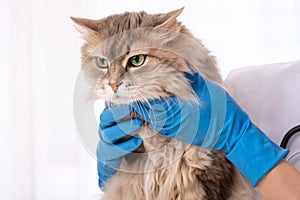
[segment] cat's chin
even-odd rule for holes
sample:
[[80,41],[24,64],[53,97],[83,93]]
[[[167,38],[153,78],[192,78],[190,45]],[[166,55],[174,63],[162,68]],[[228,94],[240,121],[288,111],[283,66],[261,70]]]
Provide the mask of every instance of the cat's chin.
[[114,95],[109,101],[113,104],[117,105],[124,104],[129,104],[133,102],[131,101],[126,97],[125,97]]
[[99,99],[105,101],[109,102],[115,105],[126,104],[132,103],[131,102],[128,97],[126,97],[120,96],[115,93],[114,93],[99,91],[100,90],[96,91],[95,95],[94,96],[95,100]]

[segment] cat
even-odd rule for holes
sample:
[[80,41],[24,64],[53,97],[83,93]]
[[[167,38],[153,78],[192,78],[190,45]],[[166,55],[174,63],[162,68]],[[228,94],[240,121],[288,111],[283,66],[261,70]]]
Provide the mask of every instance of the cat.
[[[95,97],[107,101],[109,106],[113,106],[121,104],[129,104],[137,101],[146,102],[152,99],[163,98],[174,96],[187,101],[196,102],[201,106],[201,99],[197,99],[190,82],[184,75],[194,70],[211,81],[222,86],[222,80],[214,58],[199,40],[193,36],[189,30],[176,19],[182,13],[183,8],[163,14],[148,14],[144,12],[126,12],[122,14],[115,14],[99,20],[94,20],[82,18],[72,18],[77,29],[82,35],[85,42],[81,48],[82,56],[82,69]],[[105,187],[104,200],[197,200],[253,199],[251,186],[226,157],[223,152],[187,144],[171,138],[167,138],[154,131],[149,124],[145,123],[136,133],[143,138],[143,145],[132,154],[121,159],[120,170],[109,180]]]

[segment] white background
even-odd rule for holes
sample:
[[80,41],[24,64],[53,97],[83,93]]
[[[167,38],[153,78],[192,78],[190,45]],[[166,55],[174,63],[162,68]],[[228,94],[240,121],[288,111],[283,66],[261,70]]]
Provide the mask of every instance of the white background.
[[0,198],[10,200],[64,200],[89,199],[98,193],[97,182],[96,162],[92,156],[86,152],[77,135],[73,120],[72,107],[72,96],[75,79],[80,67],[80,57],[79,50],[81,42],[68,16],[95,18],[99,18],[115,13],[144,10],[150,13],[166,12],[185,6],[185,10],[179,18],[197,37],[201,39],[217,58],[222,73],[224,77],[233,69],[253,65],[296,60],[300,58],[300,0],[231,0],[225,1],[209,0],[180,0],[149,1],[143,0],[41,0],[0,0],[0,90],[1,94],[0,103]]

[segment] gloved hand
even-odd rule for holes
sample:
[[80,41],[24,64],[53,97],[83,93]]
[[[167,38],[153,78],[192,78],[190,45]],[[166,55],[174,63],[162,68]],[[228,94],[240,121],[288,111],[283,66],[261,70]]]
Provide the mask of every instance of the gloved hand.
[[119,165],[121,157],[128,154],[136,149],[142,144],[142,140],[139,136],[135,136],[123,141],[123,137],[133,133],[140,127],[142,123],[140,119],[134,119],[126,121],[122,120],[126,117],[132,112],[132,108],[127,105],[122,105],[109,109],[107,108],[101,113],[100,118],[99,134],[100,138],[97,149],[99,186],[103,191],[106,183],[110,177],[116,173],[116,169]]
[[239,106],[224,89],[200,76],[197,72],[192,74],[185,74],[190,81],[195,92],[200,100],[200,104],[190,102],[186,102],[175,98],[154,100],[149,103],[143,103],[137,102],[134,108],[153,128],[162,134],[167,137],[172,137],[184,142],[206,148],[212,148],[224,151],[227,157],[252,184],[252,186],[256,186],[260,179],[276,165],[281,159],[287,155],[288,150],[283,149],[274,143],[259,129],[252,123],[249,117]]
[[167,99],[161,99],[150,101],[147,103],[136,102],[133,106],[137,113],[150,123],[153,129],[168,137],[173,137],[184,142],[207,148],[213,148],[219,150],[223,150],[226,154],[228,159],[232,161],[244,176],[255,186],[261,178],[277,164],[283,157],[287,155],[288,151],[281,148],[275,144],[261,131],[256,126],[252,124],[248,116],[230,96],[227,92],[217,85],[203,78],[197,73],[185,75],[190,81],[195,92],[201,101],[200,104],[183,101],[174,97]]

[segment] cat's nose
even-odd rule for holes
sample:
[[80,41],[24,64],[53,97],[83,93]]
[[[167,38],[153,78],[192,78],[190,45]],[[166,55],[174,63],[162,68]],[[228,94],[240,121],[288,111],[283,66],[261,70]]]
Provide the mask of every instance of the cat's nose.
[[116,92],[118,88],[118,86],[116,82],[109,82],[108,85],[112,88],[113,92]]

